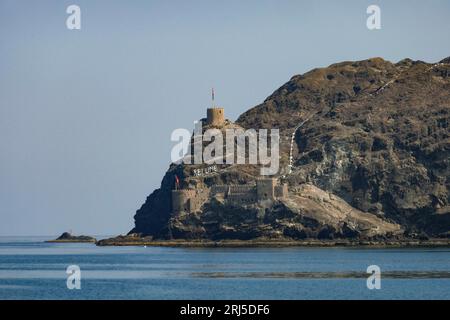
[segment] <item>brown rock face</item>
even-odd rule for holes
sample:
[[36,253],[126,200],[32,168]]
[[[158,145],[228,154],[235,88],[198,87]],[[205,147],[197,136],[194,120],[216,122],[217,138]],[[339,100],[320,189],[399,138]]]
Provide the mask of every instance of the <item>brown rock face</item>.
[[214,240],[233,239],[248,240],[256,238],[273,239],[289,238],[299,240],[308,238],[327,239],[351,238],[366,239],[376,238],[380,239],[389,238],[401,235],[403,231],[399,225],[382,219],[372,214],[362,212],[352,207],[343,200],[320,189],[310,184],[304,184],[297,188],[293,188],[286,199],[278,200],[269,206],[253,205],[240,206],[234,205],[227,205],[220,201],[211,201],[204,206],[203,212],[194,214],[184,214],[172,218],[169,223],[173,238],[192,239],[210,239]]
[[[450,57],[434,64],[406,59],[394,64],[379,58],[355,62],[343,62],[295,76],[259,105],[242,114],[235,123],[245,128],[279,128],[281,136],[281,171],[292,190],[306,184],[343,198],[358,214],[358,222],[365,217],[373,217],[379,220],[370,220],[370,227],[349,227],[352,223],[343,224],[341,215],[326,214],[327,209],[316,207],[315,224],[305,227],[300,217],[308,217],[308,207],[298,210],[305,193],[294,195],[285,203],[277,203],[265,213],[265,218],[250,218],[261,210],[254,209],[228,208],[207,204],[202,212],[188,217],[170,217],[170,193],[176,171],[184,186],[194,183],[203,186],[224,183],[244,184],[255,179],[250,169],[237,166],[200,179],[192,177],[189,166],[172,166],[165,176],[160,189],[153,192],[135,216],[136,227],[131,231],[159,237],[253,238],[258,236],[327,237],[334,235],[345,237],[361,236],[370,237],[376,234],[363,233],[377,225],[388,233],[396,233],[398,223],[407,233],[426,233],[431,236],[448,233],[450,229],[449,180],[450,142],[449,134],[450,94]],[[292,173],[286,176],[291,137],[296,127],[306,120],[295,133]],[[277,226],[267,222],[268,217],[284,221]],[[222,217],[219,224],[213,224],[218,213]],[[247,216],[248,223],[239,220],[238,215]],[[282,215],[292,215],[289,221]],[[316,220],[325,214],[326,218]]]

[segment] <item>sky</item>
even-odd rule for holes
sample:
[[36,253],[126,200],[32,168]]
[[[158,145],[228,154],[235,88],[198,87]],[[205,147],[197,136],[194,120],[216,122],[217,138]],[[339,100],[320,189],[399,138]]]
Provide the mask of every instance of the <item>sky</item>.
[[[170,141],[171,132],[177,128],[192,129],[194,121],[205,116],[206,108],[211,104],[210,91],[214,86],[217,104],[224,107],[227,118],[234,120],[243,112],[257,105],[294,75],[345,60],[357,60],[379,57],[395,62],[405,58],[434,62],[450,56],[450,0],[415,1],[411,0],[381,1],[351,0],[340,1],[234,0],[221,1],[129,0],[0,0],[0,236],[19,235],[56,235],[69,230],[77,234],[100,235],[126,234],[134,224],[133,216],[149,194],[157,187],[170,164],[170,152],[175,143]],[[81,8],[81,30],[70,30],[66,27],[67,7],[74,4]],[[377,4],[381,10],[381,30],[369,30],[366,25],[368,5]]]

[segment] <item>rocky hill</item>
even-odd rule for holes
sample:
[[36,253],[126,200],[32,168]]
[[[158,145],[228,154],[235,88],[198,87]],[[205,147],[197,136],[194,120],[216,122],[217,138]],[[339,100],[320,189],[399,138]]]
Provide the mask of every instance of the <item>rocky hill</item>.
[[[259,105],[242,114],[234,124],[246,128],[279,128],[281,136],[281,170],[279,176],[289,184],[289,197],[265,207],[262,214],[258,206],[227,206],[219,201],[209,201],[197,213],[175,216],[171,214],[171,191],[174,187],[174,175],[181,177],[181,188],[194,187],[207,188],[215,184],[246,184],[255,180],[258,171],[250,166],[220,166],[218,172],[200,177],[192,175],[194,166],[172,164],[162,180],[161,187],[153,192],[135,215],[135,227],[131,232],[155,238],[224,239],[287,238],[293,239],[318,238],[434,237],[447,237],[450,232],[449,178],[450,144],[449,132],[450,94],[450,57],[434,64],[405,59],[395,64],[378,58],[355,62],[343,62],[295,76]],[[288,170],[291,136],[294,136],[292,173]]]
[[49,240],[45,242],[54,243],[94,243],[97,241],[94,237],[82,235],[77,236],[72,234],[69,232],[64,232],[57,238],[53,240]]

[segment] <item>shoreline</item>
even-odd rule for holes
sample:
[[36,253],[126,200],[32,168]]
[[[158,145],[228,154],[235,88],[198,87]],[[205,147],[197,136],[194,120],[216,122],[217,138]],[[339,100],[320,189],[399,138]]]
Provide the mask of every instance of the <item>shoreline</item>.
[[336,240],[303,240],[299,241],[291,240],[222,240],[218,241],[206,240],[149,240],[137,239],[133,240],[129,239],[105,239],[97,241],[96,246],[141,246],[164,247],[199,248],[272,248],[295,247],[349,247],[372,248],[412,248],[416,247],[425,248],[450,248],[450,239],[414,240],[364,241]]
[[95,240],[77,240],[73,239],[75,240],[47,240],[43,242],[48,243],[92,243],[96,244],[98,242]]

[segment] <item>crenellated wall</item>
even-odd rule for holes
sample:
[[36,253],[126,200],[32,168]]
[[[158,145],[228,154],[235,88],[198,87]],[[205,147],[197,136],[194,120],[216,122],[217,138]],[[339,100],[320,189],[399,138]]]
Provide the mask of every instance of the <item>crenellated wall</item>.
[[192,189],[172,190],[172,201],[173,213],[180,213],[184,212],[188,213],[200,211],[203,204],[212,197],[219,197],[231,204],[255,204],[259,201],[282,199],[286,197],[288,193],[288,187],[286,184],[278,185],[277,179],[271,178],[262,178],[257,180],[256,185],[214,185],[209,189]]
[[257,199],[256,190],[255,190],[244,193],[238,193],[234,194],[232,193],[228,195],[227,196],[226,200],[230,203],[239,204],[252,204],[257,202]]
[[246,193],[254,191],[255,187],[255,185],[213,185],[211,188],[211,194],[214,195],[220,193],[225,193],[223,194],[229,193],[233,194],[240,193]]

